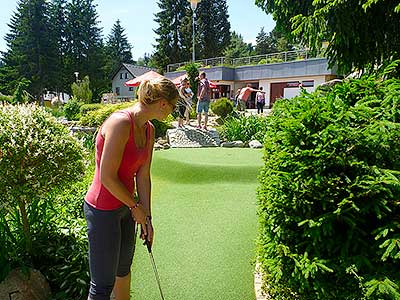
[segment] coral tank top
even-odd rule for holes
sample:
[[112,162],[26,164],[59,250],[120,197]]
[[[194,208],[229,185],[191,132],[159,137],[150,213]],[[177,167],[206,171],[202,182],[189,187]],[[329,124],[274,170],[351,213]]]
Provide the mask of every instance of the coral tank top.
[[[130,135],[125,147],[118,173],[119,178],[133,196],[135,189],[135,177],[136,173],[145,162],[149,154],[150,136],[150,131],[155,129],[149,120],[146,124],[146,144],[144,148],[137,148],[134,139],[134,122],[130,113],[124,110],[115,113],[123,113],[129,116],[131,122]],[[100,126],[96,139],[96,149],[95,156],[96,164],[94,176],[92,183],[85,197],[85,201],[94,208],[101,210],[113,210],[121,207],[125,204],[115,197],[105,188],[100,179],[100,164],[104,143],[104,138],[101,133],[101,128]]]

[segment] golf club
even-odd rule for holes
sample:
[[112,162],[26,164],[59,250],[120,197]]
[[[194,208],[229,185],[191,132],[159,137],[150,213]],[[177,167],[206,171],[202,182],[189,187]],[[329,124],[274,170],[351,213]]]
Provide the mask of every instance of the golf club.
[[147,236],[145,236],[145,240],[143,244],[144,245],[146,245],[149,255],[153,268],[156,279],[162,300],[165,300],[162,290],[161,286],[160,279],[157,268],[155,262],[152,252],[151,245],[147,238]]

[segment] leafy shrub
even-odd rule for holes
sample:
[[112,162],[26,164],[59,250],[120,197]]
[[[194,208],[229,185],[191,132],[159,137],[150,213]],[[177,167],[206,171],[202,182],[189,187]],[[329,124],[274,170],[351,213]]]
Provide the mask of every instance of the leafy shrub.
[[17,266],[32,265],[34,261],[32,257],[38,253],[35,242],[40,234],[52,224],[49,212],[53,204],[46,200],[49,193],[64,186],[69,185],[80,177],[84,169],[83,159],[84,155],[82,147],[70,134],[66,127],[58,123],[54,117],[41,108],[33,105],[0,106],[0,226],[2,250],[0,254],[0,261],[5,262],[0,265],[0,274],[5,275],[10,268]]
[[85,195],[92,180],[94,172],[94,158],[92,155],[90,164],[87,169],[85,176],[79,181],[55,191],[49,195],[47,201],[54,204],[49,224],[46,228],[34,241],[35,251],[34,258],[34,263],[50,282],[53,293],[53,299],[84,299],[88,291],[90,278],[89,274],[88,251],[86,231],[86,224],[83,213],[83,200]]
[[14,99],[13,101],[13,96],[5,95],[4,95],[0,93],[0,102],[5,104],[8,103],[13,103]]
[[266,289],[273,299],[372,299],[400,299],[400,279],[399,275],[400,241],[400,124],[400,79],[383,81],[370,77],[357,80],[349,80],[326,91],[319,90],[312,94],[305,93],[290,100],[283,99],[276,102],[267,123],[264,143],[265,153],[265,165],[260,176],[261,185],[258,191],[260,224],[258,255],[265,274]]
[[232,117],[227,118],[224,123],[220,130],[223,139],[230,141],[240,140],[244,142],[248,142],[252,140],[257,140],[261,142],[263,141],[266,130],[267,122],[266,117],[261,117],[252,115],[247,117],[246,116]]
[[273,57],[271,58],[267,58],[261,59],[258,63],[259,65],[264,64],[268,64],[277,63],[284,62],[284,60],[279,58]]
[[228,115],[232,113],[233,109],[233,102],[226,98],[221,98],[219,99],[218,99],[214,102],[211,103],[211,110],[216,114],[222,118],[225,119]]
[[103,108],[104,104],[97,103],[94,103],[90,104],[83,104],[80,108],[80,112],[81,116],[86,115],[88,112]]
[[79,120],[80,116],[80,107],[81,107],[83,103],[78,101],[77,98],[73,97],[63,106],[63,108],[64,114],[68,121],[75,121]]
[[55,117],[57,118],[62,117],[64,117],[65,116],[64,111],[62,107],[58,107],[59,106],[55,107],[45,107],[45,110],[51,114]]
[[90,103],[92,99],[93,95],[93,93],[90,88],[90,83],[89,76],[85,76],[84,79],[72,84],[71,87],[73,95],[73,97],[85,103]]
[[[126,109],[134,104],[134,102],[123,102],[125,103],[111,104],[101,105],[101,108],[96,110],[90,111],[85,115],[81,116],[80,123],[86,126],[98,127],[106,120],[109,115],[118,110]],[[161,122],[156,120],[151,120],[155,128],[155,136],[160,137],[165,136],[167,129],[172,128],[171,123],[174,119],[170,115],[165,121]]]
[[127,108],[133,105],[134,102],[121,102],[123,103],[112,104],[108,104],[102,105],[102,107],[98,109],[87,112],[87,114],[86,115],[82,115],[80,119],[80,124],[85,125],[83,126],[99,127],[106,120],[109,115],[118,110],[126,109]]
[[160,137],[164,137],[166,135],[166,131],[171,128],[172,128],[172,124],[171,126],[172,121],[174,121],[174,117],[173,117],[170,115],[169,115],[166,120],[162,121],[154,120],[151,121],[155,128],[155,136],[156,138]]

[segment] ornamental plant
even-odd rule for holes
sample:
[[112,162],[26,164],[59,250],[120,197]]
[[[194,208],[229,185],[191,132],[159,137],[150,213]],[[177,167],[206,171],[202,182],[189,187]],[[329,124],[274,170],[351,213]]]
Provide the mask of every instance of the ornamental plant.
[[51,192],[75,181],[84,173],[84,151],[78,141],[71,136],[67,128],[57,122],[55,118],[42,108],[35,105],[0,105],[0,226],[2,249],[0,260],[7,262],[1,265],[0,274],[5,275],[4,267],[19,264],[31,265],[31,258],[35,251],[32,242],[38,234],[47,228],[48,214],[51,205],[48,201],[48,196]]
[[356,80],[352,78],[325,90],[320,89],[311,94],[304,92],[299,96],[292,99],[282,99],[275,103],[271,116],[267,118],[266,134],[264,141],[264,158],[265,164],[260,176],[260,185],[258,193],[260,230],[258,242],[258,256],[264,273],[265,289],[273,299],[297,299],[302,300],[325,299],[379,299],[383,300],[400,299],[400,200],[400,79],[385,80],[375,77],[364,77]]
[[233,105],[232,101],[226,98],[221,98],[219,99],[218,99],[214,102],[211,103],[211,109],[212,111],[223,119],[224,119],[233,112]]
[[252,115],[250,116],[242,116],[234,117],[236,116],[231,116],[225,119],[222,127],[221,125],[220,132],[222,138],[228,141],[234,141],[239,140],[245,142],[249,142],[252,140],[257,140],[262,143],[265,135],[267,123],[267,118],[265,117]]

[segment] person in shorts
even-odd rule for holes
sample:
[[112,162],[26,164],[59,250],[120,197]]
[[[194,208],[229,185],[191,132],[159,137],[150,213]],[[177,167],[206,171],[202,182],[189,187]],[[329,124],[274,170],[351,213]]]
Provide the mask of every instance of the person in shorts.
[[[202,128],[206,130],[207,130],[208,114],[210,102],[210,84],[207,78],[206,79],[206,74],[205,72],[201,72],[199,76],[198,91],[198,95],[197,93],[198,100],[196,109],[197,115],[197,119],[198,123],[197,128]],[[204,124],[205,125],[201,126],[201,114],[204,113]]]

